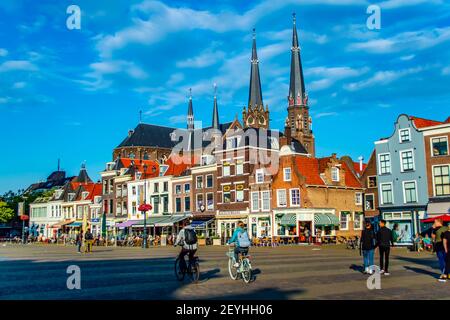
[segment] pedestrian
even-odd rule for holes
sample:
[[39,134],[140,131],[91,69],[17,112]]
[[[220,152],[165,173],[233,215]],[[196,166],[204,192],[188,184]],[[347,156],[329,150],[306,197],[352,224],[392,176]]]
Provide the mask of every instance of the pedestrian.
[[379,223],[380,228],[376,235],[377,241],[377,247],[379,248],[380,262],[380,273],[386,275],[384,276],[389,276],[390,274],[388,270],[389,266],[390,247],[394,245],[393,238],[392,230],[386,227],[386,221],[382,219]]
[[440,281],[445,282],[449,279],[450,279],[450,229],[449,229],[442,235],[444,250],[445,250],[446,258],[445,262],[446,264],[446,268],[445,272],[446,278],[442,279],[440,279]]
[[77,232],[76,238],[77,252],[80,253],[81,253],[82,240],[82,236],[80,231],[78,234]]
[[310,232],[308,228],[306,227],[305,226],[305,231],[304,233],[306,242],[309,244],[310,244]]
[[434,224],[435,228],[435,233],[434,237],[435,249],[436,253],[439,263],[439,269],[441,274],[439,278],[439,280],[444,280],[444,282],[447,278],[446,271],[446,252],[444,247],[443,240],[442,236],[443,236],[445,232],[449,230],[448,227],[444,226],[443,223],[442,219],[438,218],[439,219],[436,219]]
[[85,252],[90,253],[92,253],[92,246],[94,238],[89,228],[88,228],[85,234]]
[[374,251],[376,244],[376,238],[375,233],[370,222],[366,222],[365,229],[361,231],[360,248],[360,255],[362,250],[363,259],[364,273],[372,274],[373,270],[369,267],[373,266]]

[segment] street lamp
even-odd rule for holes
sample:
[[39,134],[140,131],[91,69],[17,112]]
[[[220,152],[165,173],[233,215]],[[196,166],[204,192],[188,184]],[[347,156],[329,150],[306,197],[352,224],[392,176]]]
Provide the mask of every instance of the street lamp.
[[[144,237],[143,242],[144,248],[147,248],[147,240],[146,223],[146,210],[143,211],[144,215]],[[147,164],[144,163],[143,167],[144,173],[144,206],[146,203],[146,182],[145,180],[146,176],[146,172],[148,168]]]

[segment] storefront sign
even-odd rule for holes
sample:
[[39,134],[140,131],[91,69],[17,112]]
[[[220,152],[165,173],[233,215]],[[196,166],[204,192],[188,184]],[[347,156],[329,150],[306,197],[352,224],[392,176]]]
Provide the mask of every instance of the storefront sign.
[[217,215],[220,216],[240,216],[247,215],[247,213],[246,212],[238,211],[219,211]]

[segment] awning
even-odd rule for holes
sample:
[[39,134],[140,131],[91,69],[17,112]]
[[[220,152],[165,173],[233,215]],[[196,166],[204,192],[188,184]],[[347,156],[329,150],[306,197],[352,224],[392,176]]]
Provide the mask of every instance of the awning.
[[329,213],[322,214],[324,213],[315,213],[314,216],[314,220],[315,226],[337,226],[339,225],[339,221],[337,217],[333,214]]
[[54,228],[58,229],[62,227],[63,226],[70,224],[74,222],[73,220],[64,220],[62,221],[61,221],[52,225],[52,226],[49,227]]
[[207,224],[208,224],[215,219],[212,219],[208,220],[193,220],[191,224],[191,226],[195,229],[202,229],[206,228]]
[[67,225],[69,227],[80,227],[82,226],[82,222],[73,222]]
[[296,214],[294,213],[288,213],[283,215],[280,221],[280,224],[286,226],[296,226]]
[[120,228],[124,228],[129,227],[136,223],[142,222],[143,224],[143,221],[141,220],[129,220],[116,224],[116,227]]
[[427,209],[427,213],[430,215],[441,215],[450,213],[450,202],[435,202],[431,203],[428,203]]
[[441,218],[443,222],[449,222],[450,220],[450,215],[448,214],[444,214],[446,215],[441,215],[421,220],[422,223],[432,223],[436,220],[435,219]]
[[[189,216],[183,215],[175,215],[171,216],[166,216],[152,217],[148,217],[146,220],[146,225],[149,227],[153,226],[158,227],[168,226],[172,226],[176,223],[185,219],[189,218]],[[141,220],[138,222],[133,224],[132,226],[135,227],[144,227],[143,220]]]
[[162,221],[155,223],[155,226],[161,227],[166,226],[173,226],[174,224],[186,219],[190,217],[186,216],[169,216],[167,220]]

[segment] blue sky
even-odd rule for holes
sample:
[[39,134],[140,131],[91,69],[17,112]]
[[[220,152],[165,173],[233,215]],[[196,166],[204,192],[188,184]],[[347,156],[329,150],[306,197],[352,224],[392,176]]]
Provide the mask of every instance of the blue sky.
[[[0,164],[0,192],[18,189],[45,178],[56,167],[57,158],[61,158],[62,166],[70,175],[76,174],[82,161],[86,161],[90,175],[97,179],[106,162],[111,160],[113,149],[139,121],[139,110],[143,110],[143,122],[184,127],[188,90],[192,87],[195,118],[210,123],[213,97],[213,83],[217,82],[220,120],[228,121],[239,115],[248,98],[252,27],[256,28],[264,104],[269,104],[272,128],[282,128],[286,116],[292,24],[291,12],[296,11],[299,37],[318,156],[332,154],[369,157],[374,141],[391,134],[394,121],[401,112],[442,121],[450,115],[450,5],[443,0],[400,0],[374,1],[357,0],[221,1],[174,1],[166,2],[139,0],[116,1],[110,0],[33,1],[1,0],[0,5],[0,106],[2,153]],[[366,26],[366,10],[369,4],[379,4],[381,8],[381,30],[370,31]],[[66,26],[66,8],[74,3],[82,9],[81,30],[68,30]]]

